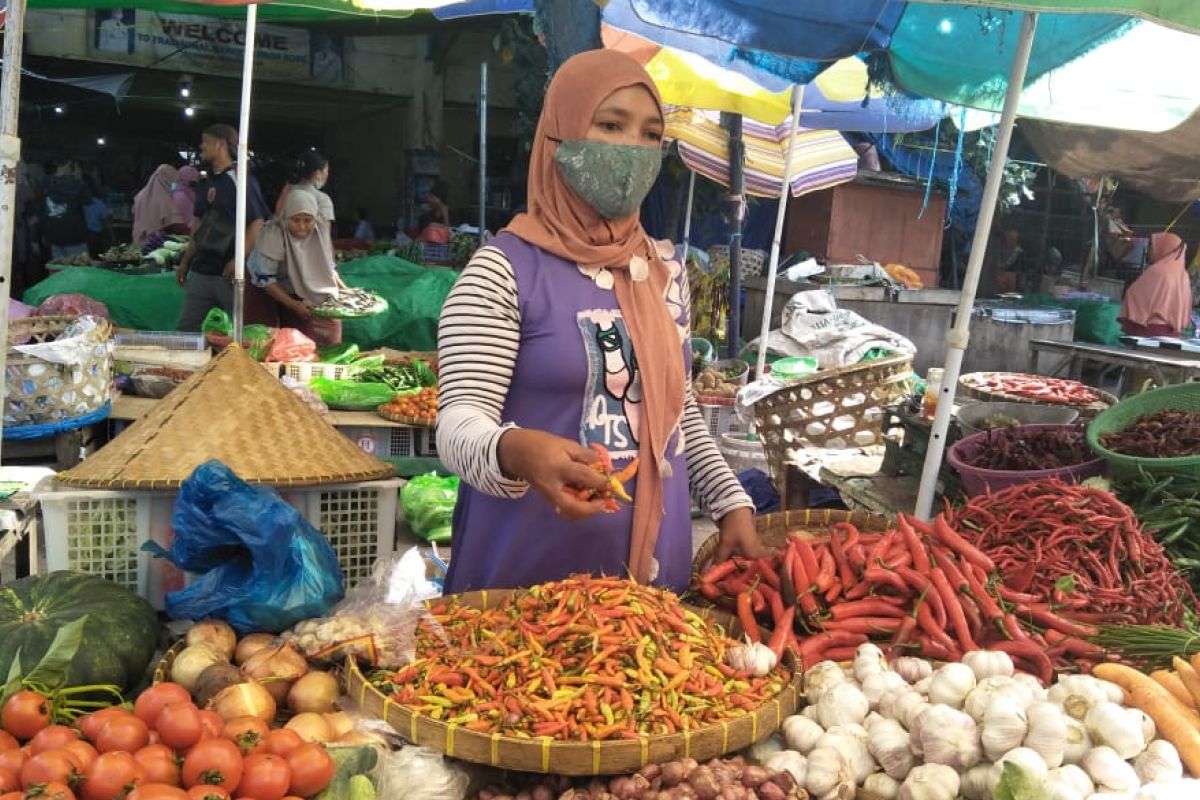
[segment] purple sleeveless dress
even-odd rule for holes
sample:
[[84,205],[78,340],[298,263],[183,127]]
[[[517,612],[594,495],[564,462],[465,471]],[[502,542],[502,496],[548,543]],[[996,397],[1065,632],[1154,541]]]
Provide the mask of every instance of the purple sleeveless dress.
[[[636,362],[613,290],[603,290],[568,261],[540,250],[509,233],[501,233],[490,243],[507,255],[516,276],[521,324],[519,351],[501,422],[544,431],[585,444],[600,443],[609,449],[618,470],[636,455],[641,382],[636,376]],[[563,578],[574,573],[627,576],[632,509],[625,505],[614,514],[601,514],[579,522],[567,522],[555,514],[552,504],[531,488],[520,500],[501,499],[480,492],[463,482],[453,518],[453,554],[445,587],[446,593],[527,586]],[[689,485],[685,458],[678,445],[678,431],[668,449],[673,476],[664,479],[664,517],[654,553],[659,566],[654,583],[680,591],[688,585],[692,552]],[[686,317],[678,262],[671,265],[676,275],[666,299],[681,326],[680,357],[690,366],[690,343],[683,334]],[[627,485],[634,495],[636,480]]]

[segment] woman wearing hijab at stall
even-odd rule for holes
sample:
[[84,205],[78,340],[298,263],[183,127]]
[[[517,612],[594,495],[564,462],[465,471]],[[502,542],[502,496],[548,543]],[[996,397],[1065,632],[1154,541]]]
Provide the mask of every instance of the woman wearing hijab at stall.
[[[761,554],[750,501],[713,442],[689,388],[690,344],[685,276],[670,243],[652,241],[639,223],[639,207],[661,168],[664,115],[650,76],[631,58],[613,51],[593,51],[574,56],[560,68],[549,87],[531,154],[528,210],[475,254],[450,293],[440,317],[438,451],[445,464],[463,479],[454,515],[455,554],[446,582],[446,592],[530,585],[580,572],[614,575],[681,590],[688,584],[692,549],[689,487],[720,525],[720,558],[736,550],[752,558]],[[578,489],[604,489],[591,445],[604,445],[618,470],[640,465],[627,487],[634,501],[606,514],[600,501],[579,499]]]
[[1151,235],[1150,250],[1151,264],[1126,290],[1118,320],[1126,334],[1137,336],[1179,336],[1190,321],[1191,307],[1191,289],[1186,267],[1186,247],[1181,238],[1174,233],[1163,232]]
[[172,187],[177,179],[177,169],[167,164],[162,164],[157,168],[145,185],[135,196],[133,204],[133,217],[132,240],[135,245],[143,245],[153,235],[160,232],[171,234],[190,234],[189,224],[192,214],[185,216],[181,214],[172,196]]
[[298,191],[289,194],[281,218],[274,219],[265,226],[247,263],[251,284],[246,287],[245,318],[247,322],[298,329],[319,345],[338,344],[341,340],[340,321],[314,318],[312,309],[337,294],[344,285],[336,271],[332,245],[326,226],[320,223],[316,198],[310,192]]
[[195,201],[196,189],[200,180],[200,172],[190,164],[179,169],[172,193],[172,197],[181,216],[186,222],[188,233],[195,229]]

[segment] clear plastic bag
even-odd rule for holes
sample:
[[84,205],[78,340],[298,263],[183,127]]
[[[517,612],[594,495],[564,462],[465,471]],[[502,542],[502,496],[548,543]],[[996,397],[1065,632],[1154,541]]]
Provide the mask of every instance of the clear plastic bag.
[[328,417],[330,413],[329,407],[324,403],[316,392],[310,387],[286,375],[280,379],[283,385],[313,410],[324,417]]
[[379,797],[391,800],[459,800],[467,795],[467,789],[471,782],[471,774],[458,762],[448,760],[439,753],[425,748],[409,746],[389,755],[383,764],[379,777]]
[[265,360],[274,340],[275,330],[265,325],[253,324],[243,327],[242,342],[243,346],[254,360],[261,362]]

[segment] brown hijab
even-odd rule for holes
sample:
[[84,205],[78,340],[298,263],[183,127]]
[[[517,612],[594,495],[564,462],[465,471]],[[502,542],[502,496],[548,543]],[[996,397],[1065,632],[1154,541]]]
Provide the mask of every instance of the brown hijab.
[[[615,51],[597,50],[575,55],[560,67],[548,88],[532,151],[528,185],[528,212],[517,216],[506,229],[529,243],[580,266],[609,268],[614,275],[616,296],[635,351],[643,389],[644,409],[638,437],[640,462],[632,524],[629,567],[632,577],[645,584],[650,580],[654,551],[664,511],[663,477],[670,477],[665,448],[682,415],[685,380],[678,330],[664,300],[670,274],[636,214],[624,219],[606,220],[563,182],[554,159],[558,141],[585,140],[597,108],[613,92],[632,86],[644,86],[661,108],[661,101],[651,78],[633,58]],[[630,275],[629,262],[638,255],[650,263],[649,279],[635,282]]]

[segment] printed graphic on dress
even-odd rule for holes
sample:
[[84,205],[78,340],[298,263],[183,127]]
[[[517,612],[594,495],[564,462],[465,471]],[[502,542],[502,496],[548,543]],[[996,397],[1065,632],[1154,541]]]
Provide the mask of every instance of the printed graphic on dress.
[[637,456],[642,404],[642,388],[636,360],[624,321],[618,310],[590,310],[581,312],[576,316],[588,359],[588,380],[581,423],[581,439],[584,444],[602,443],[616,460]]

